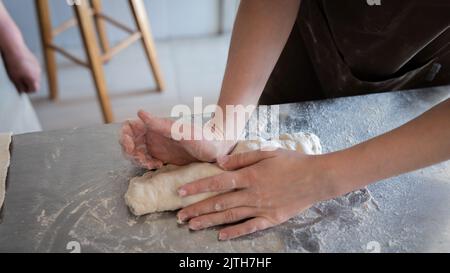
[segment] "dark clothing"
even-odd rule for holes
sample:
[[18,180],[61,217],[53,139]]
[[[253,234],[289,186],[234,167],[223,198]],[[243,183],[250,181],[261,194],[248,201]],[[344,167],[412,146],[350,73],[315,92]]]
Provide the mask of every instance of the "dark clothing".
[[381,0],[381,6],[368,5],[367,0],[303,0],[300,8],[298,17],[287,43],[267,84],[260,100],[260,104],[275,104],[388,91],[418,88],[450,84],[450,0]]

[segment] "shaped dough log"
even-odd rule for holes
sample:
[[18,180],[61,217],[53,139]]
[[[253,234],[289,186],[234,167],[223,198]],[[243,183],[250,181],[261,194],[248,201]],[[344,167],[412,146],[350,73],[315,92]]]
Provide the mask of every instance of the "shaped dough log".
[[[216,195],[220,193],[204,193],[183,198],[180,198],[177,193],[177,189],[184,184],[203,178],[216,175],[225,172],[215,164],[207,163],[193,163],[183,166],[167,165],[156,171],[150,171],[139,177],[131,178],[128,190],[125,195],[125,200],[132,213],[137,216],[155,212],[176,210]],[[243,141],[239,142],[231,154],[240,153],[252,150],[274,148],[282,148],[299,151],[308,154],[321,154],[321,147],[319,138],[313,134],[307,133],[283,134],[276,140],[265,141],[261,140]]]

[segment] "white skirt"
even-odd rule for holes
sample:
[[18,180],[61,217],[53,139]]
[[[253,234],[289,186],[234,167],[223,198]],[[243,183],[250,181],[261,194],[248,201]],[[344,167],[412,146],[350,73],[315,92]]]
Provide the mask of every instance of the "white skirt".
[[29,99],[28,95],[24,94],[19,95],[9,80],[2,66],[0,69],[0,132],[11,132],[14,134],[18,134],[41,131],[41,126],[33,107]]

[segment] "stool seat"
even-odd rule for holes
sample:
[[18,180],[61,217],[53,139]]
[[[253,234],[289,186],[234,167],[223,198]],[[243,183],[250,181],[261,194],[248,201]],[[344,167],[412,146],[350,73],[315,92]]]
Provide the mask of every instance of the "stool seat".
[[[48,0],[36,0],[36,5],[47,74],[49,90],[49,96],[51,100],[58,100],[57,73],[57,66],[55,56],[56,52],[76,63],[89,69],[93,78],[98,98],[102,111],[104,122],[109,123],[114,121],[111,105],[109,98],[104,74],[103,65],[121,51],[136,42],[141,41],[154,77],[157,91],[163,91],[165,87],[157,57],[156,51],[152,35],[143,0],[128,0],[129,4],[136,26],[137,30],[134,30],[102,12],[102,4],[101,0],[81,0],[73,1],[72,5],[76,16],[66,21],[53,29],[52,25]],[[70,28],[78,26],[86,54],[87,60],[83,60],[73,55],[63,48],[54,43],[54,38]],[[120,42],[113,46],[110,45],[106,33],[105,23],[109,23],[116,27],[121,29],[130,35]],[[97,42],[96,35],[98,35],[99,45]]]

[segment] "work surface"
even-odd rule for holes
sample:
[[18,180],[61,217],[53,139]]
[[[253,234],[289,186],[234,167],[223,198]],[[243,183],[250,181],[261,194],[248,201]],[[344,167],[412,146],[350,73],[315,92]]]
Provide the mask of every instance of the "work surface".
[[[384,181],[344,197],[318,204],[303,214],[278,227],[236,240],[225,242],[217,241],[217,228],[192,233],[186,226],[177,225],[174,212],[160,213],[137,218],[130,214],[123,199],[130,177],[144,173],[123,158],[118,142],[118,124],[104,126],[19,135],[13,137],[12,148],[12,160],[7,183],[6,201],[0,219],[0,251],[69,252],[79,246],[82,252],[181,252],[185,251],[206,252],[351,252],[450,251],[450,163],[448,162]],[[345,148],[392,129],[417,116],[450,94],[449,88],[428,90],[390,93],[280,106],[282,132],[307,131],[319,135],[326,153]]]

